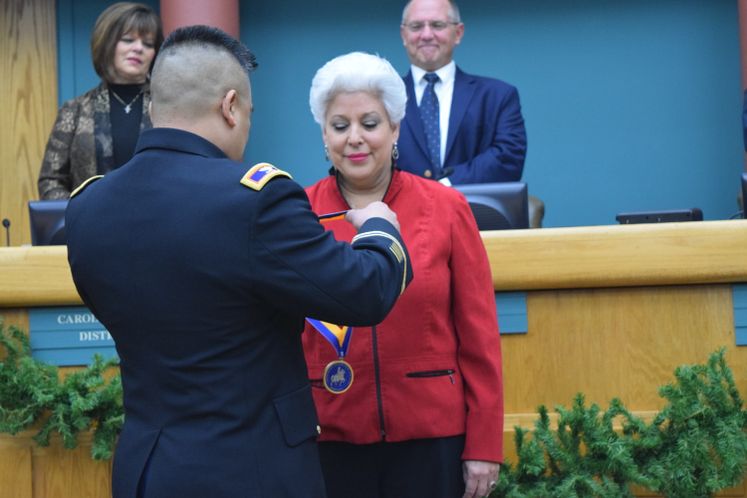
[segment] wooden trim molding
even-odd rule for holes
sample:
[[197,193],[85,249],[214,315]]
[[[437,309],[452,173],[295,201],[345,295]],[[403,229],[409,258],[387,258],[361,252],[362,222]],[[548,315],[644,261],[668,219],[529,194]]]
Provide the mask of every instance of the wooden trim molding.
[[67,248],[63,246],[31,247],[20,247],[0,248],[0,307],[19,307],[81,304],[82,302],[75,288],[67,259]]
[[[482,236],[488,253],[495,289],[499,291],[554,289],[649,286],[747,282],[747,220],[602,226],[483,232]],[[13,307],[63,305],[76,305],[82,303],[74,287],[67,260],[67,251],[65,246],[0,248],[0,307]]]
[[487,232],[482,233],[488,254],[495,290],[523,290],[616,287],[742,282],[747,281],[747,221],[743,220],[579,227]]

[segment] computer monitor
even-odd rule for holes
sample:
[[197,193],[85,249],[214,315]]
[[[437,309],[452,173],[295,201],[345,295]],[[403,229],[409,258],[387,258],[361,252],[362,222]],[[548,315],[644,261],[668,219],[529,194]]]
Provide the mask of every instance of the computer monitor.
[[469,204],[480,231],[488,230],[521,229],[529,227],[528,203],[528,192],[526,183],[520,182],[506,182],[502,183],[466,184],[453,186],[464,194]]
[[29,209],[31,235],[32,245],[38,246],[51,245],[66,245],[65,217],[65,211],[69,200],[64,200],[29,201],[28,205]]

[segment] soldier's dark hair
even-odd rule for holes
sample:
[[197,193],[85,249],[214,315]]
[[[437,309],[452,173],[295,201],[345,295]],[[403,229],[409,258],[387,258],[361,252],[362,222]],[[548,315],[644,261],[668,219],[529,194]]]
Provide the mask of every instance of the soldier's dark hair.
[[175,29],[166,39],[161,48],[161,53],[165,54],[177,47],[183,45],[193,45],[223,49],[232,55],[244,70],[248,73],[256,69],[258,65],[254,54],[242,43],[225,32],[217,28],[204,25],[194,25]]

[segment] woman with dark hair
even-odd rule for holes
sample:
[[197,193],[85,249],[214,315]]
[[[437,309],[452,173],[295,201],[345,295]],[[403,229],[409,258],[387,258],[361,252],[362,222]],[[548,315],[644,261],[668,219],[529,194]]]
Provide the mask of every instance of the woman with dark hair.
[[160,18],[149,6],[130,2],[118,2],[105,9],[96,20],[91,38],[91,51],[94,68],[102,80],[98,86],[80,96],[64,103],[59,112],[47,144],[38,181],[40,199],[67,199],[73,190],[91,176],[108,172],[122,165],[132,157],[139,133],[152,126],[148,111],[150,97],[148,79],[153,62],[163,39],[163,33]]

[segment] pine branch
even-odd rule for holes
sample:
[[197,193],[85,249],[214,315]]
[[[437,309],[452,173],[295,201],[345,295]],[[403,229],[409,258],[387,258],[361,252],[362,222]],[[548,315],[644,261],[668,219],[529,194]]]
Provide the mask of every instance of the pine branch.
[[[706,365],[684,366],[675,369],[675,381],[661,388],[659,393],[668,402],[649,424],[631,414],[619,399],[613,399],[604,414],[596,404],[586,406],[583,394],[575,396],[570,410],[558,405],[555,410],[559,416],[557,428],[552,431],[546,407],[538,407],[539,417],[532,432],[517,427],[515,436],[518,460],[515,466],[508,463],[502,467],[499,484],[492,496],[520,498],[539,497],[631,497],[630,485],[636,484],[672,498],[707,497],[723,489],[737,485],[743,479],[747,464],[747,435],[745,431],[747,416],[732,374],[726,363],[723,349],[712,354]],[[615,420],[621,422],[622,430],[614,431]]]
[[13,434],[36,427],[40,427],[33,438],[41,447],[49,445],[52,434],[59,434],[65,448],[75,448],[78,443],[78,435],[83,431],[94,430],[92,453],[94,459],[110,459],[124,419],[123,411],[121,378],[117,375],[107,382],[104,374],[116,364],[116,360],[103,361],[98,355],[94,357],[93,363],[85,369],[71,374],[60,383],[58,369],[32,358],[28,337],[19,328],[11,327],[6,330],[0,320],[0,344],[6,353],[0,364],[0,432]]

